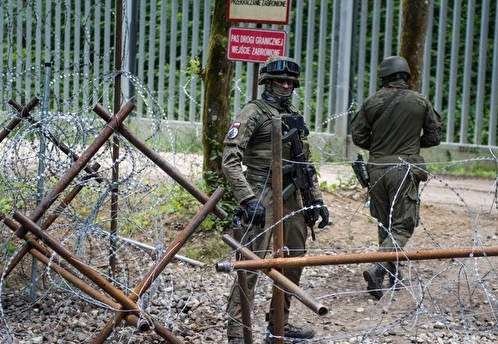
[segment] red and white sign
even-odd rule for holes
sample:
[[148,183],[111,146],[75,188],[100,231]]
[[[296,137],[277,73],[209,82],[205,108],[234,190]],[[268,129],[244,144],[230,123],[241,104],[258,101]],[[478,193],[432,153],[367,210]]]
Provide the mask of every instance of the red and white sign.
[[252,29],[236,27],[231,27],[229,31],[228,58],[232,60],[244,61],[257,63],[266,61],[269,56],[282,56],[285,54],[286,32],[281,30]]

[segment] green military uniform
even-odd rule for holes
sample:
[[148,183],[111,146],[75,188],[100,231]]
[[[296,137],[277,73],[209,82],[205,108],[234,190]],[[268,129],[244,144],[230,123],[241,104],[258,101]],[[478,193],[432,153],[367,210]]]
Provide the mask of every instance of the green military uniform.
[[[423,179],[424,171],[417,167],[424,162],[420,155],[420,149],[439,145],[441,137],[441,119],[427,98],[419,93],[408,89],[408,84],[402,77],[386,84],[374,94],[365,100],[350,124],[351,133],[354,144],[361,148],[369,151],[368,169],[370,178],[370,214],[378,220],[379,251],[395,251],[403,248],[413,233],[418,222],[419,208],[418,190],[420,179]],[[386,262],[381,264],[391,273],[395,270],[394,263]],[[382,107],[386,102],[390,102],[382,113]],[[409,170],[410,163],[415,163]]]
[[[266,224],[264,229],[259,226],[250,226],[244,235],[241,243],[263,259],[270,247],[271,235],[271,230],[266,230],[274,223],[272,202],[273,196],[271,184],[272,180],[271,173],[272,147],[271,142],[272,116],[282,116],[282,122],[286,123],[285,118],[291,114],[301,116],[295,107],[289,104],[286,108],[278,110],[261,99],[247,104],[239,113],[227,134],[222,164],[223,171],[234,193],[236,199],[241,203],[253,197],[257,197],[266,209]],[[307,237],[307,229],[303,212],[299,212],[284,221],[284,246],[289,249],[284,252],[286,257],[302,256],[306,253],[305,244]],[[229,316],[227,333],[228,337],[242,337],[241,311],[240,302],[241,296],[237,282],[232,287],[228,301],[227,312]],[[284,216],[303,208],[299,190],[283,201],[283,210]],[[257,272],[249,272],[247,278],[249,293],[246,297],[252,302],[254,295],[254,290],[258,276]],[[290,268],[284,270],[284,275],[295,284],[299,284],[302,268]],[[311,163],[310,154],[307,138],[308,130],[303,130],[300,136],[303,146],[303,151]],[[293,159],[289,143],[284,143],[282,154],[283,161]],[[315,183],[311,189],[315,200],[323,200],[318,187],[318,181],[315,174]],[[291,295],[285,293],[285,324],[288,319]],[[274,303],[272,298],[269,315],[269,324],[273,324],[274,308]],[[284,187],[290,182],[289,176],[283,175]]]

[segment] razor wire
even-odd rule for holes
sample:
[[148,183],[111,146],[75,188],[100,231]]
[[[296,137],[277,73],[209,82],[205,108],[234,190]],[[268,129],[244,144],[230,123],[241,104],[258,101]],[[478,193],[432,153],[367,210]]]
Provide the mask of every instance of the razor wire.
[[[321,317],[310,315],[314,326],[324,328],[316,338],[307,342],[328,343],[356,342],[372,343],[407,332],[411,334],[409,339],[443,340],[466,343],[473,338],[494,340],[495,336],[497,283],[494,257],[445,260],[438,263],[409,261],[401,263],[406,277],[401,291],[387,290],[385,297],[377,303],[368,300],[360,273],[360,266],[331,266],[307,267],[303,276],[303,288],[329,307],[332,315]],[[113,187],[112,178],[111,143],[106,144],[91,161],[100,163],[99,175],[104,181],[75,179],[74,184],[85,183],[84,193],[61,214],[60,220],[48,228],[48,232],[59,238],[61,243],[97,270],[117,287],[130,293],[167,246],[176,228],[170,221],[171,213],[183,211],[161,207],[175,199],[173,181],[124,139],[119,137],[121,147],[119,188],[120,204],[118,245],[111,251],[109,245],[109,196]],[[30,280],[29,264],[22,260],[10,277],[2,275],[0,292],[3,339],[7,342],[36,340],[42,338],[79,343],[99,333],[101,324],[117,310],[90,297],[50,269],[50,265],[40,267],[37,283],[41,286],[35,301],[30,301],[26,293]],[[0,166],[4,195],[12,195],[2,205],[8,217],[14,209],[28,210],[33,208],[37,197],[37,179],[44,178],[48,189],[72,165],[71,158],[49,143],[44,156],[39,156],[39,138],[44,130],[68,145],[75,154],[80,154],[105,125],[96,118],[88,120],[88,115],[60,113],[38,119],[41,114],[34,111],[35,124],[25,121],[3,142]],[[233,274],[215,274],[212,264],[196,268],[182,262],[173,262],[137,302],[141,309],[154,316],[188,342],[197,338],[224,338],[226,296],[234,278]],[[489,189],[483,192],[482,202],[474,204],[466,200],[465,194],[446,179],[448,169],[481,161],[496,162],[496,156],[486,156],[432,166],[429,180],[420,187],[422,209],[420,225],[406,249],[447,248],[445,241],[435,224],[424,221],[424,211],[431,211],[424,197],[427,188],[439,184],[462,204],[455,216],[455,230],[468,239],[458,247],[482,247],[493,245],[492,238],[496,237],[497,204],[496,197],[497,181],[489,178]],[[376,220],[369,215],[364,193],[352,179],[351,161],[331,162],[321,158],[316,164],[318,170],[339,169],[335,188],[349,190],[351,207],[332,201],[326,204],[332,215],[333,227],[338,227],[354,240],[354,232],[366,229],[351,227],[360,218],[365,220],[365,226],[376,227]],[[261,276],[256,292],[255,307],[252,314],[255,339],[266,335],[265,314],[271,292],[271,281]],[[167,158],[193,179],[198,178],[200,168],[199,155],[165,151]],[[149,334],[121,324],[115,328],[110,341],[120,343],[158,340]],[[7,227],[2,232],[4,272],[23,245]],[[346,298],[359,305],[353,310],[361,317],[357,324],[341,324],[340,312],[334,311],[334,304]],[[311,243],[308,249],[310,255],[350,253],[328,243]],[[343,278],[345,274],[351,281],[344,290],[338,290],[330,280]],[[376,251],[375,233],[369,246],[357,245],[356,252]],[[45,176],[36,175],[37,160],[42,157],[46,164]],[[117,257],[117,271],[111,274],[108,263],[110,253]],[[397,303],[398,294],[411,301],[400,310]],[[50,259],[54,264],[67,265],[56,253]],[[318,146],[319,156],[329,156],[326,147]],[[330,330],[330,321],[339,323],[339,330]],[[149,134],[148,144],[160,144],[150,138],[163,137]],[[144,213],[149,215],[147,223],[142,223]],[[234,258],[232,253],[220,260]],[[222,329],[211,335],[212,328]],[[325,185],[331,182],[321,178]],[[68,268],[78,276],[78,271]]]
[[[160,250],[168,245],[170,210],[162,207],[174,198],[173,181],[124,139],[118,136],[121,149],[119,161],[120,177],[117,185],[120,197],[119,233],[123,236],[112,253],[109,247],[109,196],[113,186],[111,175],[114,167],[110,158],[112,145],[109,141],[91,161],[101,165],[98,171],[104,182],[75,180],[74,184],[85,183],[84,196],[64,210],[60,221],[47,229],[88,264],[98,270],[118,288],[130,292],[148,268],[153,266]],[[434,268],[429,261],[430,273],[417,262],[406,262],[403,267],[409,277],[403,285],[405,296],[412,300],[411,308],[398,310],[394,291],[369,309],[360,306],[355,311],[369,321],[364,324],[349,324],[339,331],[319,336],[309,342],[375,342],[386,336],[408,331],[416,338],[432,338],[437,333],[466,342],[470,338],[493,338],[496,306],[495,259],[471,258],[448,261]],[[86,295],[51,270],[49,266],[41,267],[37,282],[43,287],[34,302],[27,299],[25,291],[29,286],[30,265],[23,261],[16,266],[14,288],[9,288],[10,278],[2,276],[1,307],[4,338],[6,342],[35,340],[40,337],[62,339],[67,342],[82,342],[100,331],[98,324],[117,311]],[[4,193],[3,208],[8,217],[15,208],[30,211],[38,198],[37,181],[43,177],[47,190],[74,162],[55,145],[49,143],[43,156],[39,155],[39,137],[53,135],[66,144],[74,154],[81,154],[105,124],[90,113],[66,113],[44,114],[37,110],[32,113],[34,123],[24,119],[21,126],[13,131],[2,145],[0,168]],[[224,298],[233,280],[232,275],[212,274],[213,265],[192,268],[185,263],[174,263],[136,303],[151,313],[184,338],[203,338],[202,330],[193,324],[204,315],[212,326],[225,326]],[[434,184],[442,184],[462,204],[461,225],[468,235],[468,241],[461,245],[483,247],[496,235],[496,180],[489,179],[489,188],[478,207],[466,201],[465,196],[444,179],[448,169],[481,161],[496,162],[496,156],[492,155],[442,164],[419,191],[424,206],[424,190]],[[368,214],[361,191],[355,190],[349,161],[327,162],[334,159],[325,146],[318,145],[320,160],[316,161],[317,171],[346,166],[348,172],[339,181],[339,188],[351,187],[356,195],[356,205],[349,207],[327,202],[329,210],[340,209],[336,226],[352,232],[358,229],[349,227],[353,218],[362,217],[369,226],[375,227],[376,220]],[[347,290],[333,290],[333,284],[320,277],[358,273],[358,267],[307,267],[303,278],[318,298],[333,307],[335,300],[347,297],[363,298],[365,293],[361,278]],[[271,287],[265,278],[260,278],[253,317],[255,337],[266,335],[264,314]],[[432,223],[426,223],[422,213],[420,227],[408,246],[415,248],[446,248],[443,239],[437,237]],[[191,178],[197,178],[200,167],[198,155],[172,151],[163,154]],[[164,146],[164,134],[158,132],[167,129],[167,146],[174,147],[174,130],[170,123],[158,120],[152,133],[147,130],[147,144]],[[121,324],[114,330],[111,340],[116,343],[141,341],[148,335]],[[2,230],[5,269],[22,246],[9,229]],[[335,254],[341,251],[332,246],[312,247],[307,251],[312,255]],[[115,274],[109,273],[108,260],[110,253],[116,256],[119,267]],[[38,159],[43,159],[46,167],[44,176],[36,175]],[[475,297],[484,302],[481,311],[471,311]],[[125,239],[132,239],[147,243],[154,248],[153,252]],[[50,258],[54,263],[64,265],[64,261],[56,253]],[[375,249],[375,244],[358,248],[359,253]],[[149,95],[146,88],[138,82],[139,94]],[[149,223],[140,223],[143,217],[137,214],[150,214]],[[8,114],[2,126],[18,114],[13,111]],[[47,318],[55,318],[55,324],[43,325]],[[472,318],[488,319],[477,326]],[[45,317],[35,320],[43,307]],[[425,246],[421,246],[420,236],[426,236]],[[22,328],[26,322],[34,323],[28,328]],[[326,119],[332,121],[343,113]],[[84,334],[84,338],[77,336],[78,331]],[[197,307],[204,310],[196,313]]]
[[[495,336],[496,311],[496,261],[493,257],[479,258],[468,257],[435,264],[408,261],[402,264],[407,276],[401,291],[389,291],[379,303],[365,302],[365,290],[360,277],[345,290],[337,290],[328,279],[359,273],[359,267],[341,266],[309,267],[305,269],[303,288],[333,309],[335,301],[350,298],[360,304],[354,311],[363,317],[358,324],[344,323],[339,330],[329,332],[331,318],[314,316],[313,325],[326,328],[312,342],[332,343],[351,342],[371,343],[406,332],[411,334],[410,340],[424,338],[429,341],[441,335],[446,341],[467,342],[473,338],[494,340]],[[115,186],[112,179],[111,143],[107,142],[89,164],[100,163],[98,174],[103,181],[75,179],[71,187],[84,182],[83,196],[66,208],[58,221],[47,229],[62,243],[120,289],[130,293],[168,244],[177,225],[168,222],[173,218],[170,213],[180,212],[184,218],[189,209],[169,209],[165,206],[175,198],[173,181],[118,134],[121,150],[119,160],[120,177]],[[67,342],[83,342],[100,331],[99,325],[118,311],[84,293],[46,266],[40,266],[36,283],[41,286],[34,301],[27,298],[26,291],[30,283],[30,265],[22,260],[10,277],[2,275],[0,295],[4,341],[13,343],[19,340],[26,342],[45,338]],[[73,163],[71,156],[61,153],[60,148],[49,142],[43,156],[39,155],[39,137],[53,135],[66,144],[74,154],[81,154],[102,129],[105,124],[90,113],[67,113],[43,114],[36,109],[32,114],[34,121],[23,120],[2,145],[0,165],[4,198],[2,208],[8,218],[16,208],[29,212],[38,198],[37,181],[43,177],[47,191]],[[187,341],[191,338],[204,338],[203,332],[225,326],[224,300],[233,281],[233,275],[214,274],[211,263],[201,268],[175,262],[162,273],[150,289],[136,301],[140,308],[158,319]],[[464,194],[445,180],[446,170],[481,161],[496,162],[496,155],[485,156],[441,164],[420,189],[422,207],[431,200],[424,200],[424,191],[432,185],[440,184],[461,203],[462,208],[455,222],[456,230],[466,233],[467,240],[459,247],[484,247],[493,244],[497,221],[496,180],[489,179],[489,189],[483,193],[482,202],[477,205],[467,201]],[[351,161],[329,162],[332,157],[325,146],[318,145],[319,159],[316,163],[318,171],[346,167],[346,171],[340,179],[338,188],[350,189],[354,205],[346,207],[332,201],[326,204],[332,214],[340,214],[334,225],[351,233],[360,229],[350,227],[354,218],[364,218],[367,226],[375,227],[376,220],[369,215],[361,192],[352,180]],[[409,248],[419,249],[448,247],[432,223],[425,222],[422,212],[420,225],[414,238],[408,242]],[[256,338],[266,335],[265,308],[269,301],[270,281],[261,276],[255,302],[253,331]],[[198,154],[179,153],[173,150],[164,152],[167,159],[193,179],[198,178],[200,166]],[[119,232],[118,245],[111,250],[109,246],[110,192],[117,187],[120,197]],[[158,340],[133,328],[120,323],[114,330],[110,341],[120,343]],[[7,227],[2,232],[4,272],[23,245]],[[325,242],[319,246],[310,245],[308,253],[314,255],[347,253]],[[167,146],[175,147],[173,128],[168,122],[157,121],[156,130],[169,132]],[[147,126],[147,143],[154,147],[164,145],[164,134],[151,132]],[[396,302],[398,294],[412,301],[407,308],[399,309]],[[116,257],[118,269],[112,274],[107,263],[110,253]],[[375,234],[369,246],[358,245],[357,252],[375,251]],[[36,175],[36,167],[40,158],[46,165],[44,175]],[[50,262],[63,266],[68,265],[54,253]],[[12,110],[2,125],[18,115]],[[146,242],[152,249],[145,249],[137,243]],[[196,323],[201,320],[209,325],[200,328]],[[222,340],[224,333],[221,329],[215,336]],[[78,271],[68,268],[71,272],[84,278]],[[326,120],[332,121],[342,113]],[[149,221],[143,222],[146,213]],[[220,258],[233,259],[232,255]]]

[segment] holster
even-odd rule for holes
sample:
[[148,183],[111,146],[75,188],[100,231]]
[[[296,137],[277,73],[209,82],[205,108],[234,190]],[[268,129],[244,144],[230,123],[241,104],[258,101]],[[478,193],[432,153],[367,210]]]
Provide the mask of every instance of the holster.
[[357,160],[352,163],[352,167],[355,174],[359,182],[362,187],[368,187],[370,180],[368,172],[366,168],[365,163],[361,154],[358,154],[357,159]]
[[423,157],[419,155],[409,155],[407,159],[407,161],[411,164],[412,164],[410,167],[410,171],[416,179],[423,182],[427,181],[428,177],[428,173],[426,169],[425,161]]

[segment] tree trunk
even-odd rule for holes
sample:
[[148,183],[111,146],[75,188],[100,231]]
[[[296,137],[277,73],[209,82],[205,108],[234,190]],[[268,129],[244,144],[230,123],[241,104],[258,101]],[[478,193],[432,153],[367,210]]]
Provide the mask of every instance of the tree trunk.
[[420,91],[421,87],[421,83],[423,62],[423,57],[429,17],[430,0],[403,0],[403,9],[402,28],[399,55],[406,59],[410,67],[412,77],[409,81],[409,85],[412,90]]
[[202,118],[203,127],[202,131],[203,153],[203,177],[209,187],[216,188],[220,183],[220,178],[223,179],[223,175],[221,167],[221,163],[223,147],[223,141],[230,125],[231,119],[231,92],[234,69],[234,62],[227,59],[228,38],[228,34],[230,23],[226,21],[226,12],[227,0],[216,0],[212,20],[207,59],[205,68],[202,74],[205,88],[203,113]]

